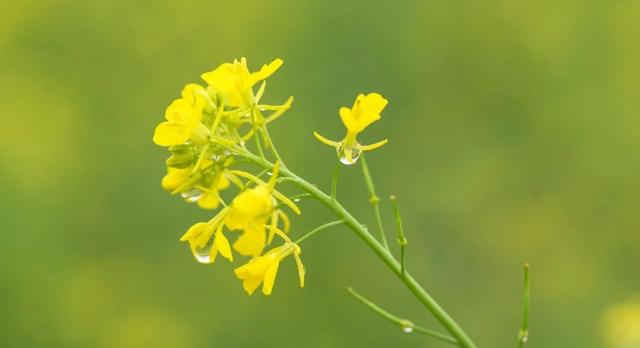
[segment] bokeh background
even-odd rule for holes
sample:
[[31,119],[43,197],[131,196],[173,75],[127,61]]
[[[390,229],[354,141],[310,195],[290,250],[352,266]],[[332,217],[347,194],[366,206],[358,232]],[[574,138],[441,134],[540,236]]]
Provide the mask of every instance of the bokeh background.
[[[404,334],[354,301],[344,290],[349,285],[399,315],[431,328],[440,328],[360,241],[345,228],[317,235],[305,245],[303,257],[309,273],[306,289],[297,288],[293,261],[283,264],[273,296],[246,296],[225,260],[210,268],[196,263],[179,237],[189,225],[210,215],[160,189],[166,151],[150,142],[154,128],[185,83],[199,81],[199,74],[236,57],[247,56],[252,69],[281,56],[286,64],[270,80],[265,101],[276,103],[295,94],[294,108],[271,129],[290,168],[327,189],[336,154],[310,136],[314,129],[333,139],[344,134],[336,110],[362,92],[379,91],[391,101],[382,119],[361,136],[365,144],[388,136],[390,143],[367,157],[381,197],[396,193],[407,226],[409,268],[482,347],[514,347],[521,311],[522,263],[531,262],[533,289],[530,347],[640,347],[640,182],[640,2],[633,0],[597,1],[570,0],[412,1],[117,1],[25,0],[0,3],[0,191],[0,347],[387,347],[444,346],[423,336]],[[374,224],[359,166],[343,169],[338,196],[364,223]],[[311,202],[303,204],[304,216],[295,220],[295,233],[302,233],[332,217],[325,209]],[[390,207],[382,204],[388,231],[393,231]]]

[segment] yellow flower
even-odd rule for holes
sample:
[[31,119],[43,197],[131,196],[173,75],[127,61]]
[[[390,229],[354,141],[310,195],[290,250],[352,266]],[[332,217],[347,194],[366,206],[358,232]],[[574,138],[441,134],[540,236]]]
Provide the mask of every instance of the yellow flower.
[[363,151],[373,150],[382,146],[387,143],[386,139],[370,145],[360,145],[357,140],[357,135],[363,131],[372,123],[380,119],[380,114],[389,102],[377,93],[371,93],[367,95],[362,94],[358,95],[351,109],[344,107],[340,108],[339,113],[342,121],[347,130],[347,134],[343,140],[339,142],[330,140],[322,136],[318,133],[314,132],[315,137],[320,141],[328,145],[336,148],[341,162],[348,165],[356,162]]
[[261,254],[267,242],[266,230],[269,220],[271,220],[271,226],[276,225],[278,216],[282,217],[286,226],[288,223],[288,219],[282,211],[276,208],[277,200],[281,201],[299,215],[300,211],[296,205],[283,195],[274,189],[279,170],[279,162],[273,167],[273,173],[268,183],[264,182],[258,178],[241,171],[232,171],[232,174],[247,177],[258,184],[256,187],[245,190],[235,197],[230,206],[229,211],[224,221],[226,226],[231,230],[242,230],[243,234],[237,239],[233,246],[236,251],[243,255],[258,256]]
[[266,232],[265,228],[268,219],[272,217],[274,211],[275,201],[268,189],[265,185],[261,185],[254,188],[242,192],[233,200],[228,214],[224,222],[230,230],[243,230],[244,232],[236,241],[233,246],[240,254],[247,255],[256,256],[260,255],[266,244]]
[[192,252],[197,261],[201,263],[210,264],[214,263],[218,252],[230,261],[234,261],[228,239],[223,235],[223,225],[221,221],[227,211],[223,209],[219,214],[210,221],[206,223],[202,222],[194,224],[181,238],[180,241],[188,241]]
[[167,146],[183,144],[191,139],[200,142],[208,135],[208,129],[201,123],[204,109],[208,102],[204,88],[196,84],[187,84],[182,92],[181,97],[170,104],[165,113],[166,121],[161,123],[156,127],[153,139],[155,143],[161,146]]
[[243,57],[240,61],[236,60],[232,63],[226,63],[222,64],[213,71],[202,74],[201,77],[222,96],[225,104],[232,107],[250,106],[254,103],[253,86],[259,81],[264,80],[275,72],[284,62],[280,59],[276,59],[267,65],[264,65],[258,72],[250,73],[247,67],[246,59]]
[[266,295],[270,295],[274,285],[280,262],[286,257],[293,254],[297,265],[299,278],[300,286],[304,288],[304,279],[305,271],[300,256],[301,251],[298,245],[290,242],[288,242],[283,245],[268,251],[265,255],[253,258],[246,264],[235,269],[234,271],[237,277],[243,281],[243,289],[250,295],[263,283],[262,292]]

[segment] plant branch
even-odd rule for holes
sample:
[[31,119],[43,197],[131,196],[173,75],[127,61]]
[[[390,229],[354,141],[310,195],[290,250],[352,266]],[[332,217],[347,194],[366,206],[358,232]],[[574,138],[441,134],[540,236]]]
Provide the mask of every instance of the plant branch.
[[389,247],[384,230],[383,226],[382,219],[379,207],[379,203],[380,199],[376,194],[375,189],[365,158],[364,154],[361,154],[361,160],[363,173],[365,180],[370,196],[370,202],[373,207],[376,220],[380,236],[382,243],[387,251],[390,251]]
[[[455,321],[408,272],[402,272],[400,264],[379,241],[374,238],[359,221],[352,216],[338,201],[333,199],[328,195],[314,185],[301,178],[284,166],[281,169],[281,175],[289,178],[287,181],[295,182],[299,187],[313,196],[319,201],[335,213],[337,217],[344,221],[344,224],[352,230],[384,263],[405,285],[412,293],[424,306],[443,326],[457,341],[462,348],[475,348],[477,347],[471,339]],[[272,168],[274,164],[249,152],[246,149],[235,146],[229,146],[229,149],[246,158],[258,165],[264,168]]]
[[529,264],[525,262],[524,269],[524,279],[523,302],[523,315],[521,327],[518,336],[518,348],[522,348],[528,340],[529,336],[528,327],[529,314],[530,302],[530,291],[529,268]]
[[411,320],[403,319],[395,315],[390,313],[358,293],[349,286],[346,290],[359,301],[379,315],[397,325],[405,332],[408,333],[415,331],[440,340],[455,345],[459,345],[455,338],[415,325]]

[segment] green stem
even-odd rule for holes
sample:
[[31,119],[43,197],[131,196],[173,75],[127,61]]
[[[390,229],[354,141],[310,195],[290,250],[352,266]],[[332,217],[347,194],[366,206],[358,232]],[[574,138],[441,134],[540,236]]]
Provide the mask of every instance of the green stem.
[[384,230],[383,226],[382,219],[379,207],[379,203],[380,199],[376,194],[375,189],[365,158],[364,154],[362,154],[361,159],[363,174],[365,179],[366,185],[370,195],[370,199],[369,200],[373,207],[376,220],[380,236],[382,243],[387,251],[390,251],[389,247]]
[[[284,166],[281,169],[281,175],[287,177],[305,191],[309,193],[335,213],[337,217],[341,219],[384,263],[405,285],[412,293],[424,306],[443,326],[457,341],[462,348],[476,348],[475,344],[464,331],[455,321],[429,294],[413,277],[409,272],[402,272],[401,266],[383,245],[370,234],[363,225],[350,214],[338,201],[333,199],[314,185],[301,178]],[[268,161],[253,154],[241,148],[233,146],[230,149],[247,158],[251,161],[264,168],[272,168],[273,164]]]
[[331,193],[331,197],[336,200],[337,190],[337,185],[340,169],[342,164],[338,161],[334,170],[333,176],[332,178]]
[[317,227],[304,235],[294,242],[298,245],[311,236],[321,231],[336,225],[342,224],[345,221],[341,220],[336,220],[338,221],[333,221],[322,225]]
[[524,266],[524,279],[523,302],[523,315],[521,327],[518,336],[518,348],[522,348],[528,340],[529,336],[528,327],[529,314],[530,300],[530,290],[529,269],[529,265],[527,262]]
[[416,325],[409,320],[400,318],[397,316],[390,313],[364,297],[348,286],[347,291],[359,301],[384,318],[401,327],[405,332],[409,333],[415,331],[452,344],[457,345],[457,340],[451,337]]
[[397,235],[397,242],[400,247],[400,256],[401,270],[404,275],[406,267],[405,264],[405,248],[408,242],[404,234],[403,226],[401,217],[397,203],[397,198],[393,195],[389,197],[392,204],[393,209],[396,223]]

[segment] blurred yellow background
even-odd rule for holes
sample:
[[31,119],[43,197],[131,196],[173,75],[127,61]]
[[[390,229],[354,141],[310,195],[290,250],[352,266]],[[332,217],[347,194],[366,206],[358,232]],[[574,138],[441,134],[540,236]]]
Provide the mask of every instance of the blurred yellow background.
[[[178,237],[193,223],[211,214],[168,195],[159,186],[167,153],[150,142],[154,128],[185,83],[198,81],[200,74],[236,57],[246,56],[252,69],[281,56],[286,63],[270,80],[265,102],[279,103],[292,93],[296,98],[293,108],[271,130],[289,167],[327,190],[336,154],[312,138],[312,130],[337,139],[344,133],[336,111],[361,92],[379,91],[391,101],[381,120],[361,136],[365,144],[388,136],[391,142],[367,157],[380,195],[397,194],[406,225],[409,269],[482,347],[514,347],[520,318],[521,266],[527,260],[532,266],[531,347],[640,347],[640,220],[640,1],[631,0],[597,1],[314,1],[130,1],[26,0],[0,3],[0,171],[2,239],[0,245],[0,347],[389,347],[442,346],[417,334],[404,334],[354,301],[344,289],[349,285],[391,311],[431,328],[441,329],[360,241],[345,228],[319,234],[303,247],[308,274],[306,289],[298,289],[293,262],[284,263],[272,297],[246,296],[224,259],[211,268],[196,263]],[[358,166],[343,169],[338,196],[367,224],[374,223]],[[303,203],[304,215],[294,221],[297,234],[332,218],[321,205]],[[391,208],[383,204],[388,230],[393,231]]]

